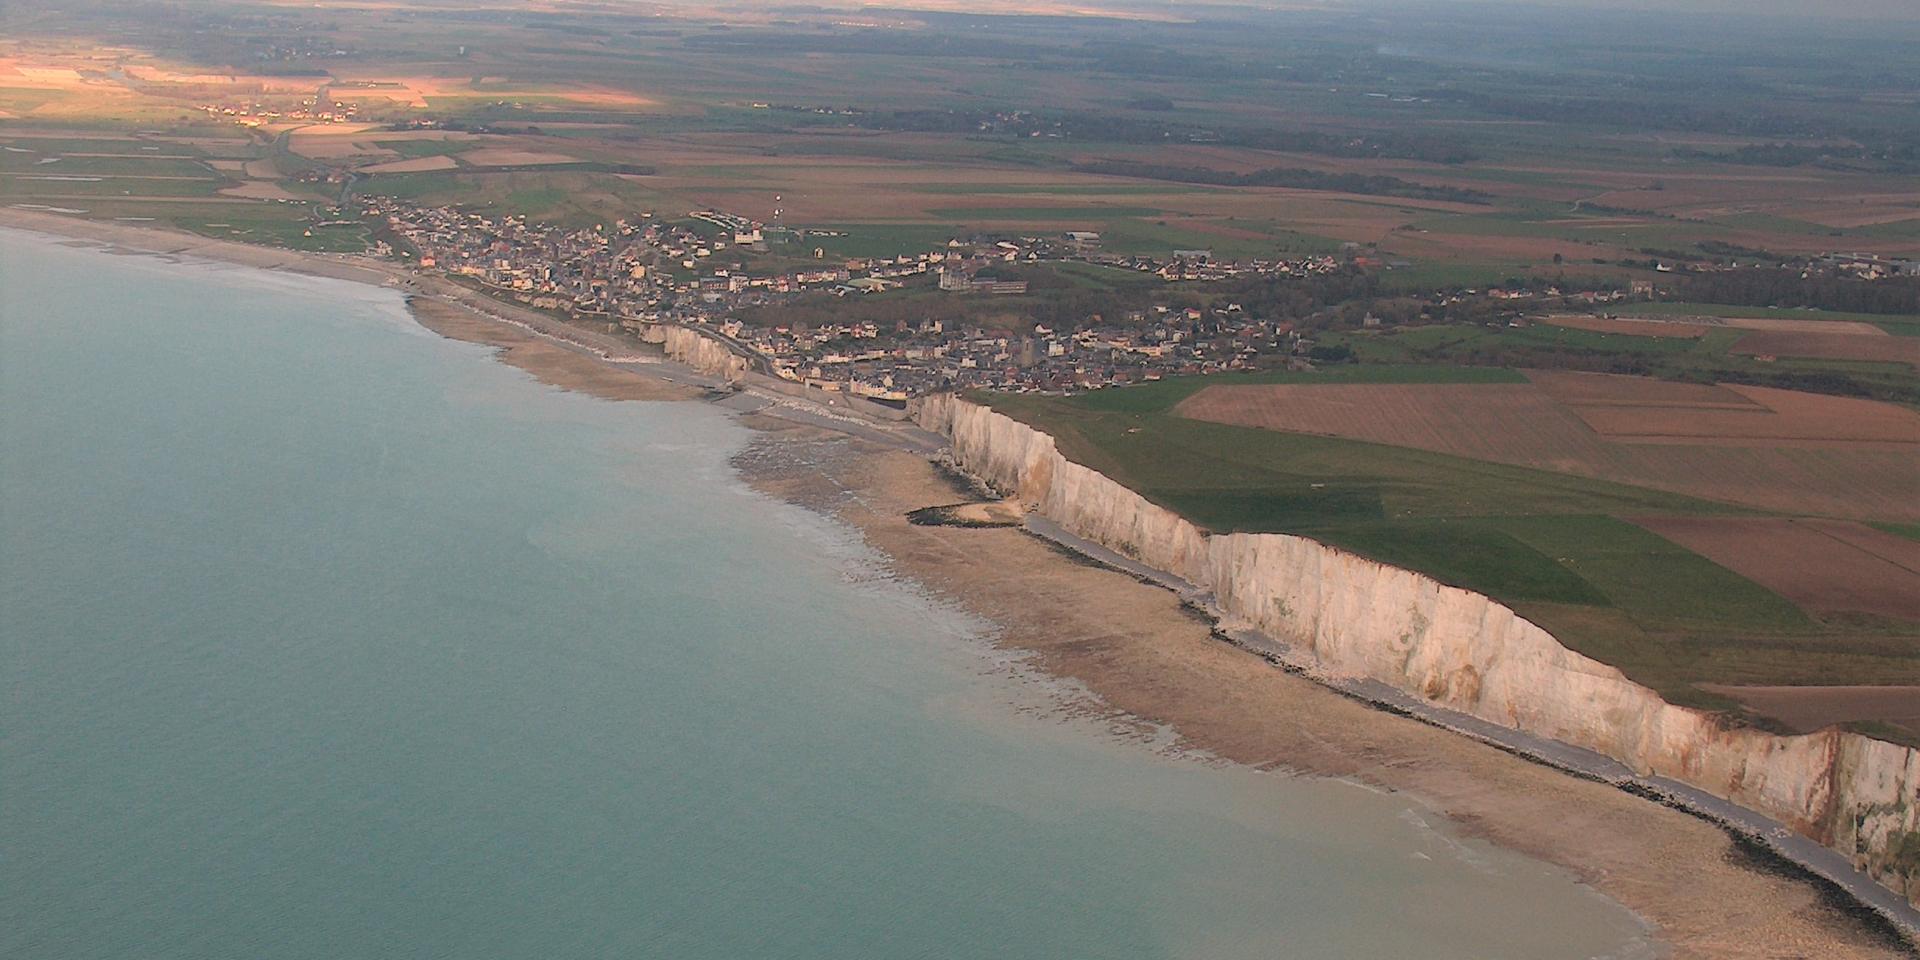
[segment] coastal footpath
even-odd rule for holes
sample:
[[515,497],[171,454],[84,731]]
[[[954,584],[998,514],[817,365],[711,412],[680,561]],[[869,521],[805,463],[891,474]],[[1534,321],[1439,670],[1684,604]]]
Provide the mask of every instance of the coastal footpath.
[[948,394],[927,397],[917,412],[922,427],[950,438],[955,463],[1067,533],[1178,578],[1208,594],[1226,633],[1250,630],[1309,657],[1315,674],[1377,681],[1452,712],[1610,757],[1641,777],[1666,778],[1763,814],[1839,853],[1912,906],[1920,902],[1920,889],[1896,862],[1903,841],[1920,828],[1920,751],[1836,729],[1796,737],[1726,727],[1710,715],[1669,704],[1616,669],[1568,649],[1547,632],[1485,596],[1302,538],[1279,534],[1209,534],[1105,476],[1061,456],[1052,437],[981,405]]

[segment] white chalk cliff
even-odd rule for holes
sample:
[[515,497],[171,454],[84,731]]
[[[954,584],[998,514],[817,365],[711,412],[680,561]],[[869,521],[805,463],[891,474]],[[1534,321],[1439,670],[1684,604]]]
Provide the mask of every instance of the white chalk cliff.
[[1846,855],[1882,883],[1920,904],[1920,877],[1895,862],[1901,843],[1920,828],[1920,751],[1837,729],[1791,737],[1725,726],[1709,715],[1673,705],[1609,666],[1568,649],[1546,631],[1485,596],[1296,536],[1273,534],[1209,534],[1092,469],[1065,460],[1050,436],[992,410],[947,394],[925,398],[916,416],[923,427],[950,437],[957,464],[1069,531],[1211,591],[1224,617],[1310,652],[1323,673],[1380,680],[1454,711],[1612,756],[1640,774],[1670,777],[1769,816]]
[[661,345],[667,357],[704,374],[718,377],[730,384],[744,378],[748,368],[747,361],[720,342],[692,329],[663,323],[646,325],[640,335],[643,342]]

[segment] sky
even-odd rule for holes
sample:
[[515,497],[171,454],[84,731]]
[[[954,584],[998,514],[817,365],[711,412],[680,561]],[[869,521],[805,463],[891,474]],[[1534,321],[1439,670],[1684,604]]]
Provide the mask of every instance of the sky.
[[[1891,19],[1920,22],[1920,0],[1164,0],[1168,7],[1226,5],[1278,8],[1310,6],[1356,6],[1387,7],[1416,3],[1425,6],[1452,4],[1495,8],[1504,4],[1581,9],[1705,14],[1786,16],[1821,19]],[[1131,6],[1154,6],[1154,0],[1120,0]],[[1086,7],[1101,6],[1100,0],[1088,0]],[[888,0],[871,0],[885,6]]]
[[1894,18],[1920,21],[1920,0],[1526,0],[1534,5],[1579,8],[1745,15],[1762,14],[1766,15],[1853,19]]

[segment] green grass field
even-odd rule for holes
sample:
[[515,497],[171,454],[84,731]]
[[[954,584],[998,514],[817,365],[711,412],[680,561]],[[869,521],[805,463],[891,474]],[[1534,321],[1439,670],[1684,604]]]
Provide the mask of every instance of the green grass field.
[[1166,256],[1176,249],[1208,249],[1216,256],[1227,259],[1317,255],[1338,251],[1340,244],[1337,240],[1287,228],[1272,221],[1238,220],[1229,226],[1260,235],[1252,237],[1230,236],[1179,226],[1177,222],[1137,218],[1123,218],[1107,222],[1100,227],[1104,249],[1112,253]]
[[1063,184],[1057,183],[1035,184],[1014,184],[982,183],[978,184],[927,184],[914,187],[916,192],[934,195],[1019,195],[1036,194],[1050,196],[1141,196],[1208,193],[1218,193],[1222,188],[1183,184]]
[[32,175],[161,177],[166,176],[195,178],[218,179],[218,174],[205,164],[194,159],[178,156],[74,156],[27,154],[0,152],[0,171]]
[[1527,378],[1515,371],[1501,368],[1405,364],[1354,364],[1329,366],[1311,370],[1276,370],[1228,374],[1203,378],[1186,377],[1165,379],[1123,389],[1098,391],[1075,398],[1075,403],[1092,410],[1141,414],[1170,412],[1173,406],[1199,390],[1213,385],[1347,383],[1525,383]]
[[1389,293],[1426,291],[1438,288],[1479,288],[1499,285],[1509,278],[1525,275],[1528,264],[1520,261],[1462,261],[1451,260],[1422,262],[1385,271],[1381,280],[1383,292]]
[[60,199],[107,197],[211,197],[225,184],[215,179],[152,179],[117,177],[105,177],[85,179],[47,179],[35,176],[18,176],[0,175],[0,197],[12,200],[49,198]]
[[1117,218],[1137,218],[1154,216],[1162,211],[1150,207],[1089,205],[1081,206],[998,206],[978,205],[934,208],[928,212],[941,218],[962,221],[1032,221],[1053,222],[1104,221]]
[[938,249],[962,234],[953,225],[938,223],[848,223],[843,224],[813,225],[814,229],[841,233],[845,236],[810,235],[799,245],[806,248],[820,248],[831,258],[893,256],[901,253]]

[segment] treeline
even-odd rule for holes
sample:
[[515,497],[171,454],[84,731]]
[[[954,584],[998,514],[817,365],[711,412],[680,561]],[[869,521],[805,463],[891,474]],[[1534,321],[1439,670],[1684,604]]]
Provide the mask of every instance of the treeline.
[[1343,158],[1373,158],[1412,160],[1453,165],[1463,164],[1478,159],[1480,155],[1457,143],[1395,134],[1337,134],[1320,132],[1255,129],[1224,133],[1221,140],[1227,145],[1287,152],[1297,152]]
[[1745,269],[1683,276],[1672,282],[1677,298],[1687,301],[1761,307],[1797,307],[1881,315],[1920,315],[1920,278],[1892,278],[1869,280],[1829,276],[1803,277],[1799,271],[1790,269]]
[[1677,148],[1672,152],[1676,158],[1752,166],[1787,167],[1806,165],[1842,166],[1867,165],[1880,172],[1895,173],[1920,173],[1920,144],[1889,144],[1877,146],[1849,145],[1807,145],[1784,143],[1747,144],[1730,151],[1711,151]]
[[[1119,143],[1203,143],[1354,159],[1395,159],[1460,165],[1479,156],[1457,143],[1441,139],[1394,134],[1341,134],[1313,131],[1260,128],[1207,128],[1168,122],[1162,119],[1093,111],[1037,112],[1008,109],[1003,111],[969,110],[904,110],[842,113],[825,115],[863,128],[891,132],[971,133],[985,130],[1020,135],[1042,132],[1077,140]],[[1147,113],[1163,112],[1158,100],[1133,108]]]
[[1300,79],[1297,68],[1276,63],[1267,55],[1239,55],[1217,48],[1209,48],[1206,55],[1194,55],[1192,51],[1149,44],[1093,42],[1085,44],[1074,50],[1078,63],[1071,64],[1074,70],[1101,72],[1127,77],[1170,80],[1245,80],[1249,78],[1277,78]]
[[1077,172],[1209,185],[1282,187],[1486,205],[1492,200],[1491,194],[1471,189],[1421,184],[1391,176],[1354,173],[1336,173],[1298,168],[1269,168],[1246,173],[1237,173],[1206,168],[1167,165],[1117,160],[1101,160],[1070,165]]
[[[1350,268],[1338,272],[1298,278],[1241,278],[1208,285],[1208,293],[1214,303],[1237,303],[1249,314],[1260,317],[1300,321],[1323,314],[1330,309],[1345,304],[1371,304],[1381,298],[1381,281],[1377,274]],[[1183,292],[1171,298],[1170,305],[1178,307],[1203,306],[1204,302],[1196,293]]]
[[1791,259],[1785,255],[1761,248],[1749,247],[1724,241],[1708,239],[1696,242],[1695,246],[1701,251],[1710,256],[1720,258],[1734,258],[1767,261],[1778,263]]
[[1741,165],[1789,167],[1812,163],[1845,153],[1857,154],[1858,150],[1821,145],[1813,146],[1783,143],[1748,144],[1730,151],[1710,151],[1676,147],[1671,153],[1678,159],[1701,160]]
[[[989,36],[966,30],[868,30],[798,34],[792,32],[728,31],[686,36],[681,42],[691,48],[739,53],[784,55],[816,53],[934,58],[957,58],[1019,63],[1027,69],[1065,71],[1076,73],[1102,72],[1134,77],[1180,79],[1245,79],[1252,76],[1283,76],[1294,72],[1264,56],[1232,56],[1215,49],[1198,56],[1191,51],[1144,44],[1085,42],[1044,43]],[[1077,24],[1083,30],[1093,21]]]
[[1008,60],[1029,63],[1060,54],[1060,49],[1026,42],[931,31],[865,30],[848,32],[817,33],[728,31],[686,36],[680,41],[688,47],[739,54],[767,53],[786,55],[815,53]]
[[1837,133],[1824,122],[1769,112],[1737,112],[1721,109],[1703,109],[1661,97],[1536,97],[1501,95],[1454,89],[1425,89],[1414,95],[1439,102],[1457,103],[1488,114],[1551,123],[1610,126],[1637,129],[1676,129],[1750,136],[1820,137]]

